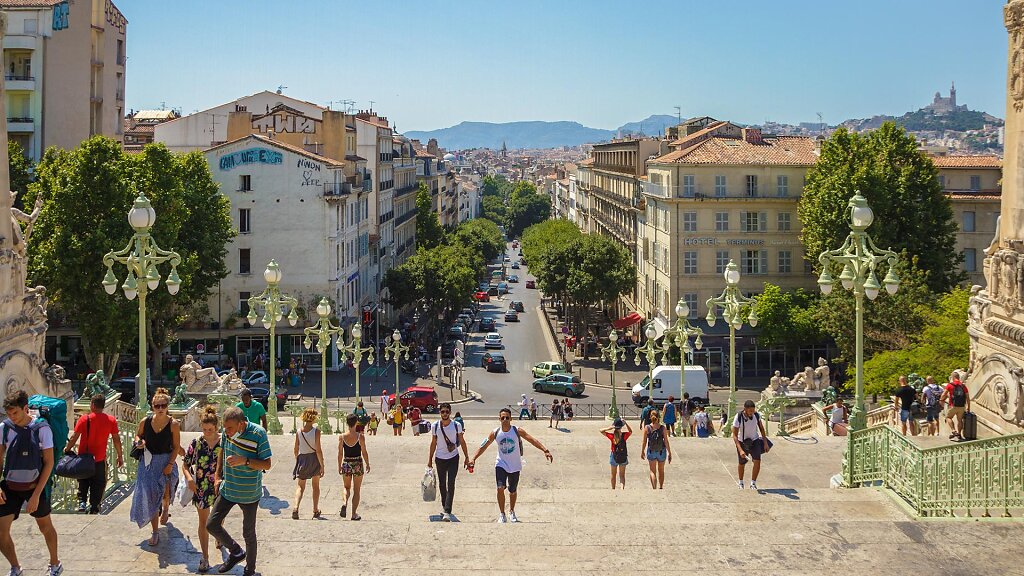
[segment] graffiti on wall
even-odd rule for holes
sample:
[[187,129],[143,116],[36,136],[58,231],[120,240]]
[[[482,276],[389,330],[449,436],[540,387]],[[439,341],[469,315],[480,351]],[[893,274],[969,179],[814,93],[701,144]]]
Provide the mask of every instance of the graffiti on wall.
[[106,0],[105,7],[105,12],[106,22],[119,30],[121,34],[125,34],[126,30],[127,20],[111,0]]
[[52,29],[55,31],[63,30],[69,28],[69,3],[65,1],[54,6],[52,12]]
[[319,176],[322,170],[321,164],[309,159],[300,158],[296,163],[296,167],[302,170],[301,182],[300,186],[321,186],[321,180]]
[[264,148],[251,148],[222,156],[219,161],[219,168],[223,171],[227,171],[239,166],[258,163],[274,165],[282,164],[283,160],[283,155],[279,152]]
[[270,131],[277,133],[306,133],[311,134],[316,133],[316,120],[312,118],[290,114],[279,114],[266,115],[252,119],[252,129],[263,134]]

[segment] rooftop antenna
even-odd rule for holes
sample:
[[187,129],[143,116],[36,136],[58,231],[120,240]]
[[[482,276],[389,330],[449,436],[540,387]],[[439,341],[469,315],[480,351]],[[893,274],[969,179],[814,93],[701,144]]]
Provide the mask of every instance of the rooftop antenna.
[[353,100],[347,99],[349,100],[340,100],[339,102],[345,106],[345,112],[350,114],[353,109],[356,102]]
[[288,87],[283,85],[279,85],[277,88],[276,93],[280,95],[281,93],[282,95],[283,90],[287,89]]
[[682,123],[681,120],[681,106],[676,105],[678,106],[674,106],[677,112],[677,121],[680,125]]
[[369,100],[370,110],[371,113],[373,110],[373,104],[376,102],[372,100]]
[[826,127],[823,121],[823,117],[822,113],[818,112],[816,113],[818,120],[819,126],[819,130],[821,133],[825,133],[826,129]]
[[161,104],[161,110],[166,110],[166,105],[165,101],[162,101]]

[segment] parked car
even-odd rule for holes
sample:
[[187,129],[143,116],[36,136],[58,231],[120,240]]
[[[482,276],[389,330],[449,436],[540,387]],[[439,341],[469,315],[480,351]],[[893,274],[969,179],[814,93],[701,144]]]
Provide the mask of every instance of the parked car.
[[504,319],[507,322],[519,322],[518,314],[515,309],[510,308],[505,312]]
[[503,354],[495,352],[486,352],[482,357],[481,366],[489,372],[508,372],[506,360]]
[[497,286],[499,293],[506,294],[510,293],[509,285],[505,282],[500,282]]
[[496,323],[494,318],[489,316],[485,316],[480,319],[479,326],[479,331],[487,333],[494,331],[496,327]]
[[460,314],[464,314],[468,316],[472,319],[476,317],[477,310],[472,307],[465,307],[461,310]]
[[518,283],[520,278],[516,275],[510,275],[508,279],[509,284],[510,283]]
[[510,262],[511,260],[511,259],[507,254],[503,256],[503,262]]
[[479,283],[478,288],[481,291],[486,291],[489,285],[489,282],[484,281]]
[[[403,408],[416,407],[427,413],[432,413],[436,411],[439,404],[436,391],[432,387],[418,386],[412,386],[401,394],[401,404]],[[389,407],[393,407],[395,403],[395,395],[391,393],[388,397]]]
[[487,291],[488,296],[499,296],[499,289],[497,285],[493,285],[488,288],[488,293]]
[[474,317],[468,314],[460,314],[457,318],[457,322],[461,324],[466,331],[469,331],[472,326],[475,322]]
[[542,378],[554,373],[561,373],[566,371],[565,365],[560,362],[551,361],[537,363],[532,369],[532,371],[534,378]]
[[500,334],[496,332],[491,332],[486,335],[484,339],[484,349],[501,349],[503,346],[502,342],[502,338]]
[[259,370],[248,373],[242,380],[243,384],[248,388],[252,388],[254,386],[267,385],[269,382],[269,378],[266,372]]
[[512,245],[513,248],[519,248],[519,241],[517,240],[513,240]]
[[512,261],[511,268],[514,269],[520,269],[521,267],[519,262],[518,261],[514,261],[513,263]]
[[536,285],[535,280],[530,279],[525,282],[525,288],[530,289],[536,289]]
[[474,293],[474,300],[481,302],[490,302],[490,296],[487,291],[486,286],[485,289],[478,291]]
[[135,404],[137,396],[137,383],[135,378],[118,378],[109,383],[109,385],[114,391],[122,393],[121,394],[120,400],[127,403]]
[[467,335],[465,328],[461,324],[457,324],[449,329],[447,333],[448,338],[453,338],[465,342]]
[[[253,400],[258,402],[269,410],[268,401],[269,393],[269,389],[261,387],[249,387],[248,389],[252,394]],[[287,398],[287,392],[276,392],[277,402],[277,411],[284,411]]]
[[516,300],[510,302],[509,308],[517,311],[518,312],[524,312],[525,310],[524,303],[521,301],[514,301]]
[[562,373],[555,373],[539,379],[534,380],[532,389],[536,392],[548,392],[578,397],[584,392],[585,386],[578,376],[572,374]]

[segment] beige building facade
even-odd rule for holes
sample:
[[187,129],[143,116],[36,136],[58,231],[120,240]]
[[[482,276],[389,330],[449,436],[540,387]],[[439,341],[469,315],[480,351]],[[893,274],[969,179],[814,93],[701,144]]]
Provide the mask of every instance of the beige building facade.
[[126,38],[127,20],[111,0],[79,0],[72,2],[57,0],[0,0],[0,10],[6,19],[7,30],[3,43],[5,91],[9,138],[21,144],[30,158],[37,161],[49,145],[71,150],[93,135],[104,135],[121,141],[125,108]]
[[989,247],[997,231],[996,225],[1000,214],[1002,175],[1002,160],[995,156],[969,156],[950,155],[931,157],[939,172],[939,181],[950,200],[958,230],[957,235],[957,251],[963,254],[962,270],[968,274],[967,285],[985,285],[982,264],[985,249]]

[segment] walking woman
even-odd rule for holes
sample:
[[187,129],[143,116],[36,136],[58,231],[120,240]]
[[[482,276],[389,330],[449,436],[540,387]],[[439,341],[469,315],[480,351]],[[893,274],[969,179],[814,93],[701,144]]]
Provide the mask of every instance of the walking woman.
[[356,431],[357,417],[353,414],[349,414],[346,420],[347,430],[339,439],[339,472],[343,477],[345,499],[340,512],[341,517],[345,519],[350,498],[352,502],[352,511],[351,520],[356,521],[361,519],[357,512],[360,499],[360,491],[363,473],[370,473],[370,465],[363,435]]
[[641,450],[641,457],[648,460],[650,471],[650,480],[652,489],[663,489],[664,479],[664,470],[666,459],[670,464],[672,460],[671,449],[665,426],[661,423],[659,410],[655,409],[650,412],[650,423],[645,425]]
[[148,542],[150,546],[155,546],[159,543],[158,525],[166,525],[169,514],[169,505],[171,494],[175,491],[178,480],[178,470],[175,464],[180,444],[180,424],[168,415],[170,399],[166,389],[161,386],[152,397],[151,404],[154,414],[141,421],[138,426],[134,446],[143,448],[143,454],[139,459],[136,482],[131,506],[130,517],[140,528],[149,522],[152,530],[152,535]]
[[202,410],[200,418],[202,435],[192,440],[184,456],[182,469],[184,478],[193,493],[192,503],[196,507],[199,520],[198,534],[202,556],[198,569],[202,574],[209,569],[209,536],[206,527],[211,508],[216,498],[216,490],[214,480],[217,475],[217,470],[222,453],[220,442],[219,423],[216,407],[207,404]]
[[549,428],[553,428],[552,423],[557,430],[557,428],[562,418],[562,405],[557,399],[553,401],[550,411],[551,411],[549,419]]
[[315,408],[306,408],[301,415],[303,425],[301,430],[296,433],[293,453],[296,459],[295,466],[293,470],[293,479],[297,479],[297,486],[295,496],[295,506],[292,513],[292,519],[299,520],[299,509],[306,485],[306,480],[312,480],[313,519],[321,518],[321,512],[319,508],[320,490],[320,480],[323,476],[325,471],[324,458],[321,445],[321,432],[314,424],[319,414]]
[[611,486],[613,490],[616,488],[616,475],[618,475],[622,489],[625,489],[625,474],[628,463],[628,458],[627,441],[632,432],[631,427],[621,419],[617,418],[613,423],[613,426],[601,430],[601,433],[611,441],[611,450],[609,462],[611,470]]

